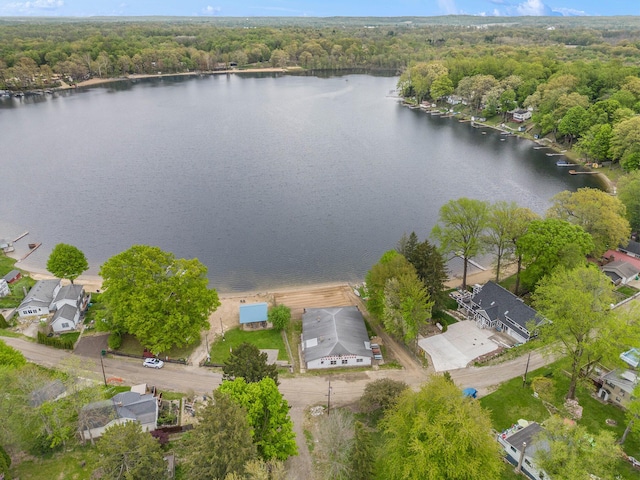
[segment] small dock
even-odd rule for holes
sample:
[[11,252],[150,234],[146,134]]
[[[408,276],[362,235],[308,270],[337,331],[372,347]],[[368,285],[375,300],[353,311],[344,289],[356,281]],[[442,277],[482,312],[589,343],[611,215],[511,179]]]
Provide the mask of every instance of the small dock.
[[16,262],[19,262],[24,261],[30,255],[39,248],[42,244],[43,243],[39,242],[34,244],[33,243],[33,248],[29,248],[31,249],[21,258]]
[[26,231],[14,239],[13,242],[14,243],[18,242],[21,239],[28,235],[29,233],[30,232]]
[[595,175],[601,173],[599,172],[587,171],[583,171],[569,170],[569,174],[574,175]]

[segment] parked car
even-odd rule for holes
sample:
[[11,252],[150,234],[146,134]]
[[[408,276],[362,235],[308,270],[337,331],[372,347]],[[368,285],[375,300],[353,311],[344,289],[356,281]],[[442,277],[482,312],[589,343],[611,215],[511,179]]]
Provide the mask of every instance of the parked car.
[[163,367],[164,366],[164,362],[163,361],[156,358],[146,358],[143,363],[143,366],[146,367],[159,369]]

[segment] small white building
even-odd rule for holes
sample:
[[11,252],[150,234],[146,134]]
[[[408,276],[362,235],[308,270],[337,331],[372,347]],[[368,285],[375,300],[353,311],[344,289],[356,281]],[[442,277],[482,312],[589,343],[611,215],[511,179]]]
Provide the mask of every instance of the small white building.
[[373,356],[368,335],[363,317],[356,306],[346,306],[344,307],[318,308],[308,308],[303,315],[302,351],[307,369],[317,369],[356,366],[371,366]]
[[74,331],[76,328],[80,320],[80,310],[76,307],[66,304],[64,304],[61,308],[56,311],[50,322],[50,325],[54,333],[60,333]]
[[4,279],[0,279],[0,298],[10,295],[11,293],[9,286],[6,280]]
[[532,117],[532,113],[530,110],[524,109],[517,109],[511,112],[513,117],[512,118],[514,122],[520,123],[524,122]]

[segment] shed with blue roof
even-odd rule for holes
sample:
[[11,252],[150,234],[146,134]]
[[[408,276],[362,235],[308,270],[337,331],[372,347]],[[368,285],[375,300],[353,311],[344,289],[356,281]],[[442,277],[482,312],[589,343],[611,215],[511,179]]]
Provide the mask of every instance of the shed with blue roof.
[[256,323],[267,322],[268,308],[268,303],[257,303],[253,304],[248,304],[240,305],[239,316],[241,325],[254,324]]

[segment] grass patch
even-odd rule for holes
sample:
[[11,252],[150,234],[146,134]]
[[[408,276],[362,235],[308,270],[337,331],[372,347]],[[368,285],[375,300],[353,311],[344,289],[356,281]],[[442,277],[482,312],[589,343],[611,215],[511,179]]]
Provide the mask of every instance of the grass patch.
[[298,352],[298,345],[299,347],[302,331],[302,321],[300,320],[290,322],[289,327],[286,332],[288,340],[293,356],[293,358],[289,360],[294,367],[294,372],[300,372],[300,363],[299,356],[292,352]]
[[19,478],[23,480],[47,480],[54,479],[87,480],[92,478],[91,473],[95,467],[95,463],[98,453],[94,447],[88,445],[86,446],[78,446],[70,451],[66,450],[53,454],[46,455],[41,458],[33,458],[22,462],[16,465],[12,470],[14,478]]
[[441,310],[435,310],[432,314],[432,319],[437,322],[444,326],[445,325],[450,325],[458,322],[458,320],[445,311]]
[[15,267],[16,260],[0,253],[0,277],[2,277],[12,270],[16,269],[22,272],[23,276],[20,280],[9,285],[11,294],[0,299],[0,308],[13,308],[19,306],[24,298],[24,288],[25,286],[27,291],[36,283],[35,280],[28,276],[28,273]]
[[625,285],[616,289],[616,292],[626,298],[628,298],[632,296],[638,292],[638,289],[635,288],[627,285]]
[[[245,331],[238,328],[234,328],[224,333],[224,340],[219,338],[211,345],[210,354],[212,363],[222,363],[230,356],[230,350],[245,342],[251,343],[260,349],[278,349],[278,360],[288,360],[286,348],[280,332],[274,329],[250,331]],[[293,351],[295,345],[291,345]]]
[[60,334],[60,339],[65,341],[69,341],[75,343],[78,339],[80,335],[80,332],[71,332],[67,333],[64,333]]
[[0,337],[6,337],[17,338],[23,336],[19,334],[10,330],[4,329],[0,329]]

